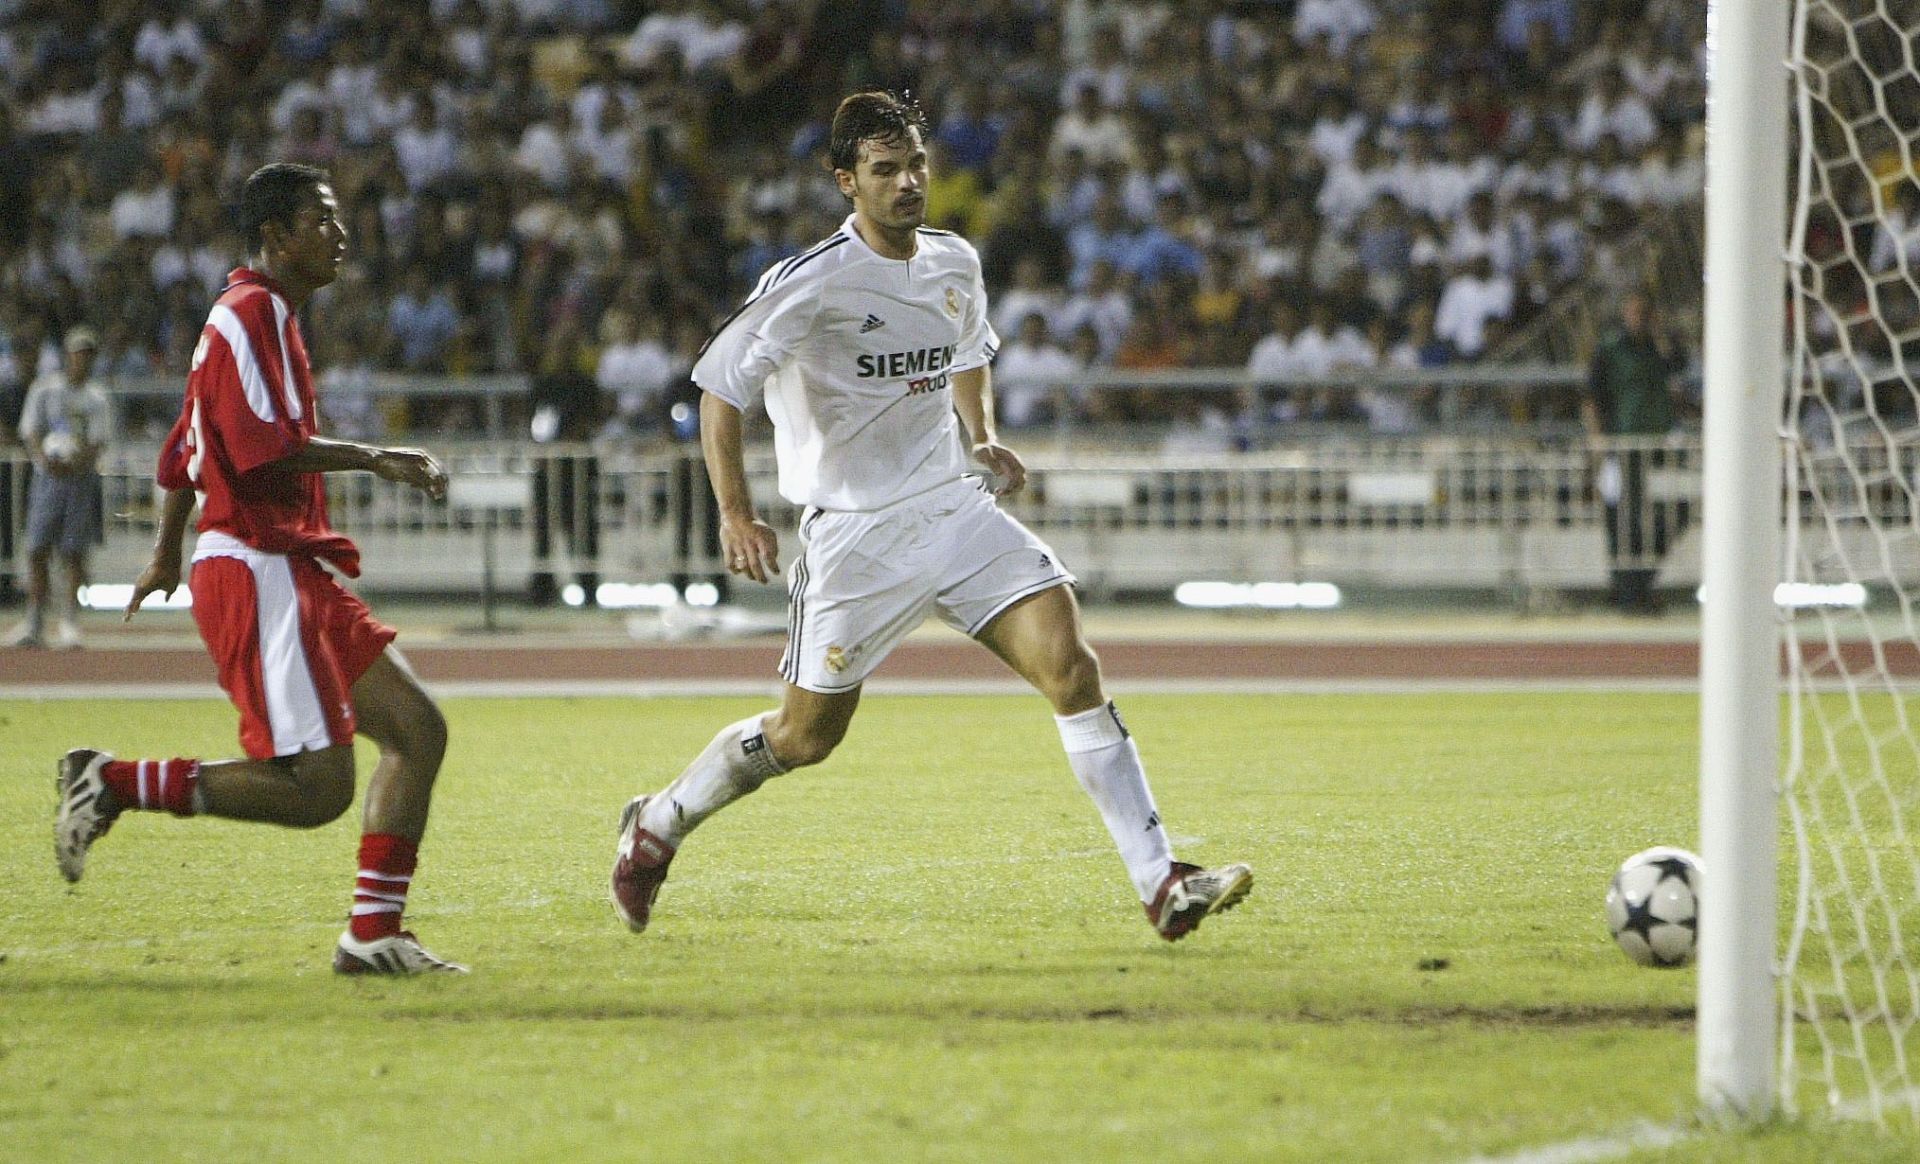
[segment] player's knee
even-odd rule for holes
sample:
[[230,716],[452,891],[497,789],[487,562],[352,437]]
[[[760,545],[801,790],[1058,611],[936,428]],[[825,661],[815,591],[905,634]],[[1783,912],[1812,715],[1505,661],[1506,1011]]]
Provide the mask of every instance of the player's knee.
[[777,735],[769,731],[769,742],[779,763],[789,770],[819,764],[828,758],[844,737],[845,729],[822,725],[816,725],[805,728],[788,730]]
[[433,780],[441,766],[448,743],[448,727],[444,714],[431,699],[422,698],[406,706],[403,714],[395,716],[392,730],[378,737],[383,754],[397,755],[404,763],[408,773],[416,779]]
[[408,755],[421,769],[430,773],[437,773],[445,754],[448,743],[448,726],[444,715],[438,705],[426,699],[411,717],[405,745]]
[[1090,698],[1097,699],[1102,685],[1100,665],[1092,649],[1082,642],[1062,651],[1042,681],[1043,691],[1055,705],[1083,704]]
[[355,772],[352,748],[333,747],[295,757],[292,765],[294,777],[301,792],[285,823],[300,828],[317,828],[330,823],[345,814],[351,805],[355,788]]

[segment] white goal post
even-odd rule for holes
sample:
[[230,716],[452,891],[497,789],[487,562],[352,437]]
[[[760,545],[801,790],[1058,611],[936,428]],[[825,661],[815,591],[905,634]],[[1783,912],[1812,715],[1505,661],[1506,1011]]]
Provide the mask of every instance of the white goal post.
[[[1705,870],[1699,939],[1698,1096],[1708,1116],[1740,1122],[1816,1109],[1911,1128],[1920,1123],[1920,720],[1911,710],[1920,682],[1920,9],[1910,0],[1715,0],[1709,10],[1700,841]],[[1777,593],[1847,590],[1865,603],[1796,610]]]
[[1787,72],[1788,6],[1776,0],[1717,0],[1709,6],[1704,346],[1704,466],[1701,659],[1701,852],[1706,872],[1699,940],[1697,1076],[1699,1099],[1711,1116],[1754,1120],[1770,1113],[1775,1093],[1774,955],[1777,920],[1778,631],[1774,590],[1780,575],[1781,461],[1779,428],[1784,370],[1783,249],[1788,159]]

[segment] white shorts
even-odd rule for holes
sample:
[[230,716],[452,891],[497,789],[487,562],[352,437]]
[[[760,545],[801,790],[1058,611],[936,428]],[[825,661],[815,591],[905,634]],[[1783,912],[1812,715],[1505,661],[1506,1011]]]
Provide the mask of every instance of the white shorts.
[[971,637],[1018,600],[1074,580],[1046,543],[1001,509],[978,479],[964,478],[874,512],[806,510],[799,526],[802,554],[790,569],[789,638],[779,671],[792,685],[829,694],[856,688],[904,638],[934,613]]

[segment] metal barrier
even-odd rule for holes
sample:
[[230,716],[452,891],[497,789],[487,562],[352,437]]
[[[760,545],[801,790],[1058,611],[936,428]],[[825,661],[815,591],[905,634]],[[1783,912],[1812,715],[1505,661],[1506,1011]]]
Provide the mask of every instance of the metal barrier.
[[[1179,456],[1029,446],[1030,486],[1007,507],[1053,544],[1094,594],[1165,590],[1186,580],[1320,581],[1388,588],[1473,587],[1505,590],[1523,601],[1554,590],[1604,586],[1611,567],[1663,567],[1664,584],[1691,584],[1699,573],[1690,520],[1697,511],[1699,451],[1694,438],[1585,444],[1430,439],[1358,440],[1253,453]],[[552,569],[560,579],[726,584],[705,471],[692,445],[645,450],[485,441],[436,447],[459,484],[444,504],[362,473],[328,477],[333,520],[363,548],[366,587],[376,591],[518,593],[543,562],[536,551],[542,511],[550,518]],[[110,451],[102,474],[106,524],[93,575],[101,581],[132,580],[149,554],[156,510],[152,447],[124,445]],[[777,496],[771,449],[751,449],[748,477],[764,516],[781,532],[790,561],[796,511]],[[1848,493],[1890,511],[1907,506],[1908,492],[1891,487],[1876,494]],[[14,516],[23,520],[25,473],[16,469]],[[563,487],[595,504],[561,504]],[[1638,483],[1621,479],[1637,462]],[[1609,561],[1609,529],[1620,555]]]
[[[1574,432],[1574,408],[1586,369],[1572,362],[1501,365],[1467,364],[1425,369],[1347,369],[1320,376],[1252,377],[1244,367],[1149,369],[1090,368],[1068,377],[998,382],[1003,402],[1010,393],[1044,398],[1037,407],[1001,408],[1007,416],[1032,412],[1034,426],[1016,431],[1060,444],[1094,448],[1156,449],[1171,436],[1191,435],[1197,412],[1209,410],[1236,418],[1234,438],[1243,445],[1261,449],[1311,433],[1365,434],[1371,424],[1376,431],[1474,434],[1484,438],[1517,431],[1568,435]],[[512,440],[526,437],[530,378],[516,373],[455,377],[381,372],[323,378],[319,396],[328,431],[358,439],[419,439]],[[105,383],[114,408],[116,434],[123,440],[159,439],[178,414],[183,381],[177,376],[111,378]],[[1370,420],[1368,405],[1397,400],[1399,405]],[[651,416],[655,426],[664,429],[665,417]]]

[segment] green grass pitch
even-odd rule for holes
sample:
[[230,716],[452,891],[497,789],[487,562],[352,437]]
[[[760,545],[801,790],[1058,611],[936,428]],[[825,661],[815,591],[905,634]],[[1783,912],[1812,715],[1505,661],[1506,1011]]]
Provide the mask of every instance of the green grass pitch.
[[[218,702],[0,703],[0,1159],[29,1161],[400,1160],[1464,1161],[1684,1121],[1692,1107],[1694,974],[1635,968],[1607,940],[1599,905],[1611,868],[1639,847],[1696,841],[1696,700],[1670,694],[1496,694],[1133,697],[1123,702],[1181,857],[1255,865],[1254,895],[1176,947],[1153,937],[1094,811],[1071,779],[1045,707],[1034,697],[872,697],[827,765],[780,779],[710,822],[682,851],[646,936],[625,933],[604,898],[618,811],[630,794],[659,787],[723,725],[761,705],[742,699],[450,700],[453,740],[408,918],[433,950],[475,966],[470,978],[372,982],[336,979],[326,961],[347,907],[357,826],[350,818],[313,832],[129,814],[95,849],[86,881],[70,891],[54,871],[48,831],[54,758],[82,742],[128,756],[231,755],[234,717]],[[1916,1140],[1813,1121],[1598,1159],[1912,1161]]]

